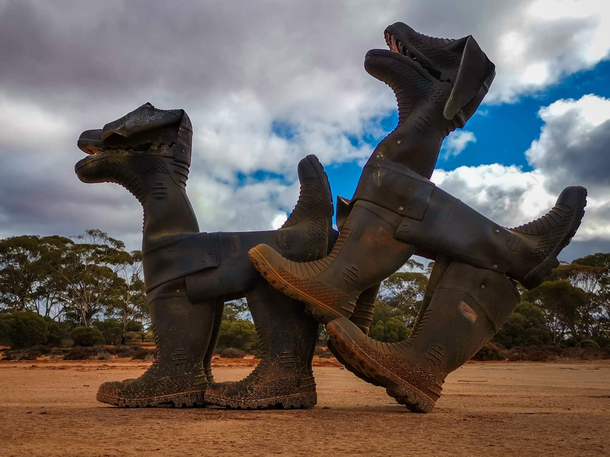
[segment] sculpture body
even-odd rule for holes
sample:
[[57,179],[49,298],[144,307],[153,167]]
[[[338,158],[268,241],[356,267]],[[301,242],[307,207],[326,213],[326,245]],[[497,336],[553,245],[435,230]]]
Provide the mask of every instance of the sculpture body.
[[[144,375],[136,380],[103,384],[98,393],[98,400],[121,406],[154,406],[165,403],[190,406],[212,402],[228,406],[250,408],[280,405],[284,407],[307,407],[316,404],[315,382],[310,368],[318,332],[318,324],[303,312],[298,304],[268,286],[261,278],[247,258],[248,249],[261,242],[273,244],[286,255],[296,260],[309,260],[323,256],[336,236],[330,225],[333,212],[330,190],[323,168],[314,155],[303,159],[299,165],[301,196],[292,214],[280,230],[263,232],[199,233],[197,221],[186,194],[192,130],[188,116],[181,110],[164,111],[147,104],[99,130],[83,132],[78,147],[92,155],[76,165],[78,177],[85,182],[117,182],[127,188],[142,204],[144,209],[143,258],[147,295],[158,351],[154,364]],[[263,354],[262,360],[255,372],[241,383],[215,384],[205,391],[213,380],[210,364],[218,336],[224,301],[242,297],[247,298],[258,332]]]
[[[306,311],[328,327],[332,349],[347,367],[369,382],[386,387],[388,393],[413,411],[429,412],[439,398],[444,378],[476,353],[497,331],[520,300],[515,286],[507,277],[520,281],[527,288],[537,287],[558,263],[557,256],[574,235],[584,214],[586,190],[581,187],[565,188],[552,211],[537,220],[514,229],[504,229],[428,181],[439,153],[442,139],[454,129],[463,127],[482,101],[494,77],[494,67],[471,36],[456,40],[431,38],[419,34],[404,24],[398,23],[387,28],[385,35],[390,51],[370,50],[364,63],[367,71],[390,86],[396,94],[399,110],[399,125],[377,147],[365,167],[338,239],[330,255],[320,260],[298,264],[284,258],[270,246],[260,245],[250,251],[250,258],[269,283],[283,293],[304,303]],[[410,339],[406,342],[389,345],[370,340],[350,319],[358,309],[357,296],[397,270],[418,250],[439,259],[443,256],[453,260],[435,265],[426,307]]]

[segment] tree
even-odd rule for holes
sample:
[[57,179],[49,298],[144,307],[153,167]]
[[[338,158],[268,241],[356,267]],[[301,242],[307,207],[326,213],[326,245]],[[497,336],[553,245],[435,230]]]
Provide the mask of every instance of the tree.
[[57,302],[57,278],[54,274],[53,269],[59,253],[72,243],[70,239],[58,236],[41,237],[37,236],[19,236],[0,240],[0,301],[8,311],[29,309],[45,316],[50,316],[53,309]]
[[[110,305],[107,310],[107,314],[116,318],[121,323],[121,344],[125,344],[127,339],[127,334],[132,331],[141,332],[143,328],[143,324],[139,321],[148,319],[148,310],[145,292],[145,285],[143,277],[142,255],[142,251],[133,251],[125,258],[126,266],[117,270],[117,275],[122,279],[114,301]],[[135,331],[133,327],[135,323],[139,324],[139,328]]]
[[111,309],[115,307],[121,296],[122,291],[126,288],[125,280],[118,274],[131,265],[133,256],[124,250],[124,243],[109,236],[105,233],[98,230],[88,230],[85,234],[75,238],[75,242],[69,245],[62,253],[53,268],[55,274],[63,283],[63,287],[60,291],[60,298],[64,305],[66,316],[74,320],[84,327],[89,327],[93,318],[104,309]]
[[[393,274],[387,279],[383,281],[379,296],[379,301],[383,302],[391,311],[391,317],[399,319],[408,327],[412,327],[419,312],[428,282],[428,276],[423,273],[415,271],[400,271]],[[410,259],[405,265],[409,270],[418,269],[423,269],[423,265]]]
[[583,321],[582,316],[587,304],[587,296],[582,290],[574,286],[567,280],[545,281],[539,286],[523,294],[523,299],[532,303],[538,306],[544,314],[551,332],[552,342],[557,345],[563,340],[566,331],[569,331],[576,342],[583,340]]
[[17,311],[0,316],[0,339],[4,344],[8,344],[12,348],[23,348],[45,344],[48,336],[48,328],[47,324],[43,318],[32,312],[28,311]]
[[509,317],[493,340],[508,349],[518,346],[547,345],[552,342],[551,332],[547,324],[544,314],[539,307],[526,301],[521,301],[513,312]]

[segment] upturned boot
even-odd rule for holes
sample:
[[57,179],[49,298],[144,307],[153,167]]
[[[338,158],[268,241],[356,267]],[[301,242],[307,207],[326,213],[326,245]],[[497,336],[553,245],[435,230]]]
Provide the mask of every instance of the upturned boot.
[[312,369],[312,361],[318,334],[318,323],[310,316],[304,313],[301,305],[278,292],[261,278],[258,285],[247,293],[248,304],[255,324],[261,351],[261,360],[251,374],[241,381],[209,384],[206,394],[206,401],[213,404],[242,409],[252,409],[273,407],[286,408],[304,408],[313,406],[317,403],[316,387]]
[[452,261],[444,273],[431,299],[408,340],[398,343],[382,343],[365,336],[354,324],[344,317],[333,321],[327,326],[329,337],[335,348],[349,364],[375,384],[385,386],[388,394],[414,412],[430,412],[441,394],[444,381],[447,375],[462,365],[480,350],[496,333],[519,302],[519,295],[513,282],[503,274]]
[[273,289],[261,277],[247,257],[248,250],[261,241],[273,242],[275,247],[287,257],[302,261],[319,258],[327,254],[329,245],[335,241],[336,235],[331,226],[333,211],[329,184],[322,166],[315,156],[308,156],[299,163],[298,172],[301,185],[299,200],[283,227],[276,231],[210,234],[213,247],[220,261],[218,267],[205,270],[187,277],[187,287],[193,301],[201,301],[213,296],[223,296],[230,300],[245,295],[256,327],[261,351],[261,359],[257,369],[241,382],[217,383],[209,385],[206,398],[209,403],[233,408],[250,409],[271,407],[300,408],[315,406],[316,400],[316,390],[311,367],[311,363],[318,333],[318,323],[303,311],[302,306]]

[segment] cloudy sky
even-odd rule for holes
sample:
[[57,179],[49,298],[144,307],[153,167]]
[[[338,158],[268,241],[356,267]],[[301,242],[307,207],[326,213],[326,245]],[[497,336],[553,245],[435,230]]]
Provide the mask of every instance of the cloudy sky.
[[297,199],[296,164],[305,155],[315,153],[326,167],[334,194],[350,198],[364,161],[397,120],[396,105],[392,90],[363,71],[363,57],[370,48],[386,48],[382,32],[387,24],[402,20],[427,35],[457,38],[472,33],[497,67],[497,75],[486,101],[464,129],[446,139],[433,181],[496,221],[510,227],[544,214],[564,186],[578,184],[589,188],[589,202],[584,222],[575,240],[564,253],[565,260],[595,252],[610,252],[610,3],[598,0],[524,0],[498,1],[472,0],[358,0],[248,1],[142,0],[122,1],[0,0],[0,237],[22,234],[78,234],[89,228],[99,228],[137,248],[140,242],[141,214],[138,203],[123,188],[110,184],[85,185],[73,173],[73,164],[83,156],[75,144],[82,129],[99,128],[147,101],[161,108],[183,108],[189,113],[195,128],[193,163],[188,189],[203,231],[262,230],[281,224]]

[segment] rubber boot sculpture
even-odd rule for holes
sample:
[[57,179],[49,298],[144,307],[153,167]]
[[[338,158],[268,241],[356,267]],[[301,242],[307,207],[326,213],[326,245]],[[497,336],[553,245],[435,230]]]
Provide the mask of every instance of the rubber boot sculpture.
[[[164,404],[187,406],[204,404],[206,388],[212,378],[210,363],[219,331],[224,301],[246,296],[253,299],[252,314],[264,346],[271,337],[281,353],[266,351],[261,362],[266,376],[248,382],[247,389],[235,388],[231,394],[239,398],[239,407],[261,407],[265,406],[306,407],[316,404],[316,391],[311,369],[311,361],[319,325],[291,300],[270,288],[252,266],[245,253],[260,242],[271,243],[287,256],[297,260],[311,260],[327,254],[329,242],[337,237],[331,228],[332,206],[329,186],[322,167],[313,155],[303,159],[299,165],[301,192],[298,203],[284,226],[279,231],[231,233],[199,233],[198,224],[185,190],[191,158],[192,127],[188,116],[181,110],[163,111],[146,104],[122,118],[106,125],[103,129],[83,132],[79,140],[79,147],[90,155],[76,164],[76,173],[83,182],[116,182],[127,188],[144,206],[143,260],[148,302],[157,348],[157,356],[152,366],[138,379],[103,384],[98,391],[97,400],[119,406],[153,406]],[[277,336],[272,326],[291,329],[290,337]],[[289,362],[281,372],[276,370],[276,358]],[[281,306],[282,312],[270,319],[271,307]],[[222,401],[234,400],[223,393]],[[271,388],[266,384],[272,379],[276,381]]]
[[[396,92],[399,108],[399,125],[377,148],[365,168],[351,204],[352,208],[330,255],[322,260],[297,265],[285,259],[268,246],[258,246],[250,251],[250,257],[257,268],[272,285],[293,298],[303,301],[307,310],[324,324],[341,317],[351,318],[355,310],[355,297],[395,271],[420,247],[449,256],[455,262],[441,278],[442,290],[453,290],[452,298],[461,297],[457,304],[469,317],[485,315],[476,325],[488,325],[496,331],[519,301],[506,274],[529,288],[537,286],[558,263],[557,256],[575,234],[584,213],[586,190],[580,186],[564,189],[553,209],[538,220],[514,229],[506,229],[494,223],[435,186],[424,176],[432,171],[443,138],[456,127],[462,127],[479,105],[493,78],[493,66],[471,36],[454,41],[424,37],[400,22],[386,29],[386,38],[392,51],[369,51],[365,63],[367,71],[388,84]],[[437,399],[432,394],[423,400],[390,385],[389,379],[366,367],[364,352],[374,344],[347,318],[328,326],[332,344],[346,362],[364,378],[387,387],[389,393],[415,410],[428,411]],[[456,305],[445,297],[430,301],[429,314],[435,316],[434,332],[446,333],[446,349],[454,352],[439,355],[441,367],[431,376],[437,384],[450,371],[463,363],[494,334],[490,330],[477,327],[468,332],[463,328],[458,332],[448,331],[454,322],[450,316]],[[441,51],[454,52],[459,63],[456,70],[448,71],[423,54],[435,46]],[[386,356],[385,367],[391,369],[394,358],[389,355],[401,349],[394,346],[377,354],[379,360]],[[430,374],[409,359],[401,365],[421,371],[423,377]],[[416,328],[427,334],[425,314]],[[433,334],[421,344],[427,349],[432,348]],[[354,337],[347,337],[341,328],[347,328]],[[491,296],[477,289],[491,288]],[[410,379],[404,372],[394,379]],[[464,274],[463,287],[457,279]],[[354,345],[362,350],[355,356]]]

